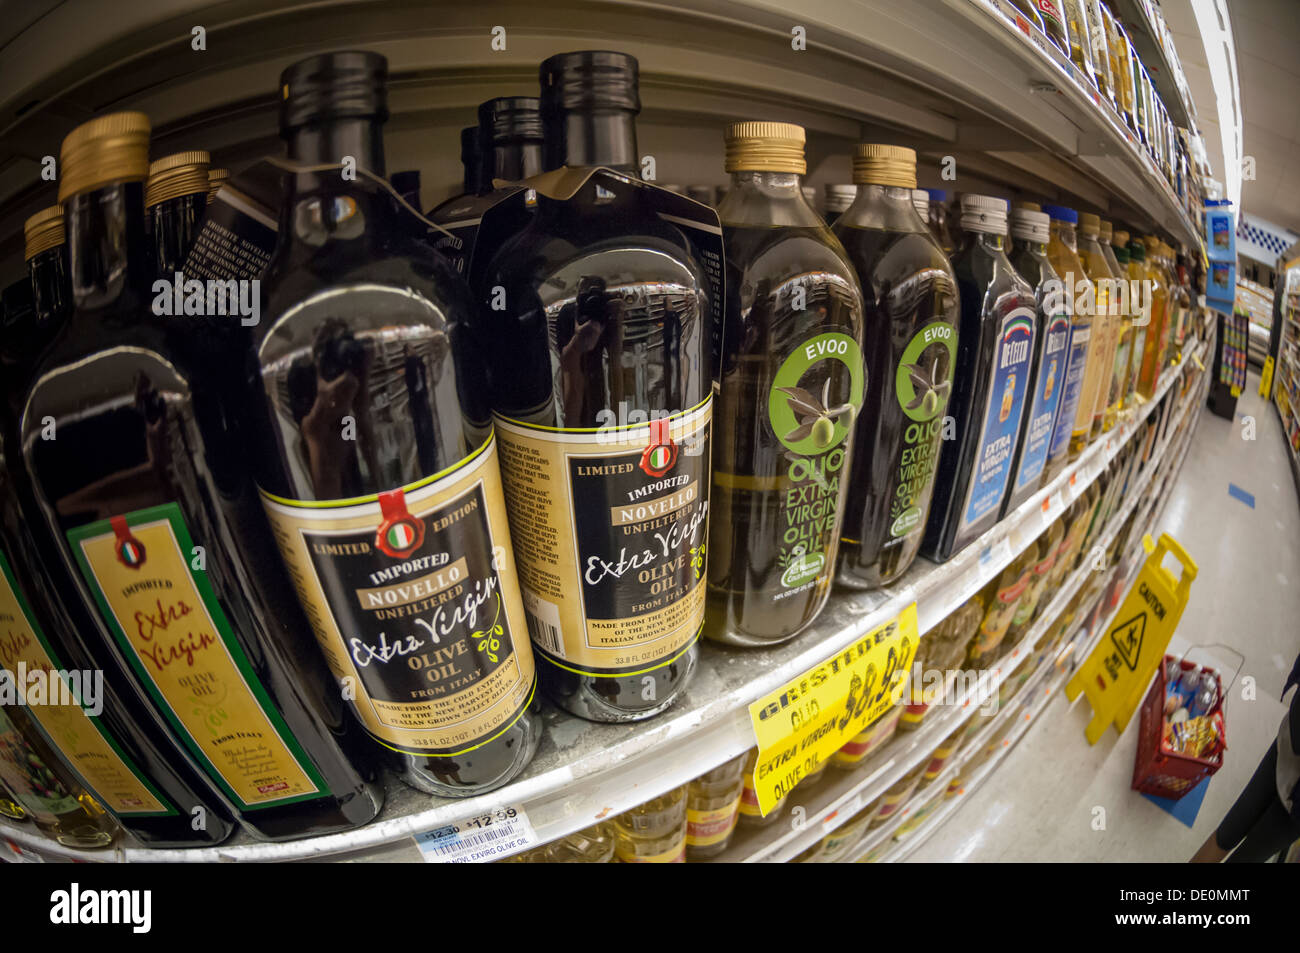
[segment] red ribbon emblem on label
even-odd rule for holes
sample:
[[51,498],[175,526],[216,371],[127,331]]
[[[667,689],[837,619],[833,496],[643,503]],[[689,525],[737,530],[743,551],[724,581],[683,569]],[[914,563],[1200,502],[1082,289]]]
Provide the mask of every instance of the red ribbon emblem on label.
[[649,422],[649,441],[641,457],[639,466],[650,477],[660,477],[673,468],[678,455],[678,448],[670,435],[670,421],[666,418],[657,418]]
[[400,558],[423,545],[425,530],[424,522],[407,511],[403,490],[398,489],[378,494],[382,519],[376,533],[375,547],[392,558]]
[[143,565],[147,557],[145,546],[136,538],[132,535],[125,516],[115,516],[110,519],[110,524],[115,537],[115,550],[117,558],[127,568],[138,569]]

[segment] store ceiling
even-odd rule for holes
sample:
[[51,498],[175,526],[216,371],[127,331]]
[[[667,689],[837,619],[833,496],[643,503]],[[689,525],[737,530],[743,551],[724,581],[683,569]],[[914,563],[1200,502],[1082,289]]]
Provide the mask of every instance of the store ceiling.
[[[1243,155],[1255,158],[1255,181],[1242,181],[1242,204],[1245,212],[1300,233],[1300,96],[1300,5],[1294,0],[1227,0],[1235,43],[1243,121]],[[1194,97],[1199,122],[1215,177],[1222,181],[1224,164],[1213,84],[1190,0],[1162,0],[1161,7],[1174,36],[1175,45]]]

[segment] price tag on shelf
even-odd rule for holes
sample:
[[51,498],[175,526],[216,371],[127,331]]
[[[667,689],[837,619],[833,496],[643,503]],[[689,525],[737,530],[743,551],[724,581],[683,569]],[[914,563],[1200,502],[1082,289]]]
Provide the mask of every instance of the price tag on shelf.
[[985,547],[980,554],[979,563],[982,569],[995,564],[1000,564],[1010,560],[1012,553],[1009,537],[1003,536],[1000,540]]
[[748,711],[759,751],[752,783],[764,816],[804,778],[826,763],[830,757],[902,697],[919,639],[917,609],[915,601],[895,617],[862,636],[848,646],[751,704]]
[[1068,481],[1068,489],[1071,501],[1077,498],[1082,491],[1082,487],[1078,481],[1078,470],[1070,474]]
[[532,847],[541,842],[534,830],[522,805],[514,804],[500,807],[424,833],[414,835],[414,839],[425,861],[431,863],[464,863],[489,862]]

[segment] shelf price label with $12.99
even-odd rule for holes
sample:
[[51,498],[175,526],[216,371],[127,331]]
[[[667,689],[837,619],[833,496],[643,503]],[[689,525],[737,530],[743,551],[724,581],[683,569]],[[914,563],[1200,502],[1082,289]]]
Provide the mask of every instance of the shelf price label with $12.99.
[[916,603],[911,603],[901,614],[868,632],[843,649],[751,704],[748,708],[759,751],[752,779],[761,813],[765,815],[803,779],[813,773],[837,751],[901,699],[919,640]]

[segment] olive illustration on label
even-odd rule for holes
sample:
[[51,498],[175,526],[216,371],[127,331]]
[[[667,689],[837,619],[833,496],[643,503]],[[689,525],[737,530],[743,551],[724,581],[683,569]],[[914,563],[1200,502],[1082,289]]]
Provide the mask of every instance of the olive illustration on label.
[[780,437],[787,444],[810,439],[818,452],[826,450],[838,442],[835,429],[835,420],[847,414],[846,425],[851,426],[855,406],[851,403],[844,403],[832,408],[825,406],[829,402],[831,382],[828,377],[824,384],[820,400],[803,388],[796,386],[779,386],[775,388],[786,395],[791,409],[799,425]]
[[[859,347],[852,337],[838,332],[819,335],[804,342],[788,356],[776,373],[769,396],[769,418],[773,432],[790,453],[804,457],[820,456],[830,451],[845,440],[854,426],[856,413],[862,402],[865,382],[865,372]],[[814,393],[820,381],[820,396]]]
[[946,402],[951,390],[951,381],[944,379],[944,375],[940,372],[940,362],[937,357],[931,363],[928,371],[916,364],[904,364],[914,389],[915,395],[911,401],[904,406],[906,410],[919,410],[924,418],[933,417]]
[[946,323],[936,322],[921,328],[912,338],[902,353],[897,369],[895,383],[897,400],[904,413],[913,421],[926,422],[942,413],[951,394],[952,369],[955,363],[957,339],[956,329]]

